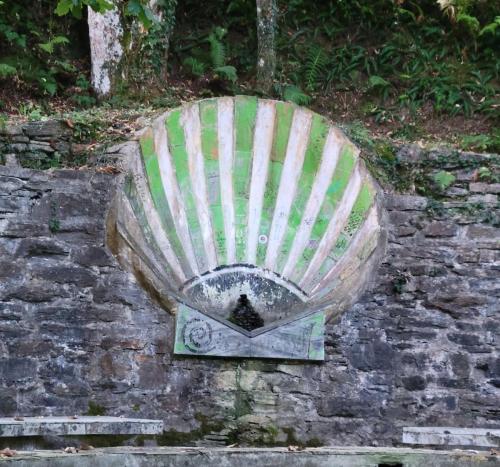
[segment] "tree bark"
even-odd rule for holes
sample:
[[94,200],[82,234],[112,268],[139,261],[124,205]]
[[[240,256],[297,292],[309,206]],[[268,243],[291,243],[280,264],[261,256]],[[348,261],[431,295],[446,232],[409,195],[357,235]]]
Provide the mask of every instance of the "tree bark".
[[275,74],[276,64],[275,34],[276,28],[276,21],[277,11],[276,0],[256,0],[257,14],[257,32],[258,46],[257,69],[257,85],[258,89],[265,93],[270,93],[272,89]]
[[102,13],[97,13],[88,6],[88,17],[89,35],[91,54],[91,83],[94,90],[98,97],[102,98],[112,93],[116,80],[120,62],[123,56],[122,40],[124,31],[119,10],[115,8]]
[[106,98],[113,94],[119,82],[139,88],[155,84],[164,85],[167,75],[167,62],[170,36],[174,25],[176,0],[170,0],[163,4],[156,0],[150,0],[148,4],[157,20],[149,29],[145,29],[138,19],[123,16],[118,7],[100,14],[88,7],[88,20],[91,57],[91,84],[98,98]]

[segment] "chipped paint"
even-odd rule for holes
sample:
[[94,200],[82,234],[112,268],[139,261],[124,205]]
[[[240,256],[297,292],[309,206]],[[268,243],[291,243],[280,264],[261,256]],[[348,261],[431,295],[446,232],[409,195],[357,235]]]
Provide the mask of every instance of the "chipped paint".
[[267,326],[309,311],[324,308],[327,317],[351,303],[367,283],[368,273],[374,266],[374,251],[380,248],[381,230],[375,184],[359,159],[359,152],[340,131],[309,110],[284,103],[241,96],[212,99],[191,103],[161,116],[140,135],[141,154],[131,164],[131,182],[124,188],[130,207],[117,217],[127,242],[151,272],[158,271],[158,277],[150,282],[164,284],[162,291],[190,307],[219,320],[226,320],[242,293],[246,295]]

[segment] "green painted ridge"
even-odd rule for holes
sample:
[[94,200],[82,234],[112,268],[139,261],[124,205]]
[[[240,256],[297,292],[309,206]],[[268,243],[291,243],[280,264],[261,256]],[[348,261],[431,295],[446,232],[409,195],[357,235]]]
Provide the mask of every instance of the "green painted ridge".
[[326,231],[330,221],[340,202],[356,164],[357,156],[355,149],[350,143],[346,143],[342,148],[331,182],[324,199],[318,215],[311,232],[309,245],[305,249],[298,261],[294,273],[294,277],[300,277],[304,274],[314,255],[318,246]]
[[169,113],[165,122],[168,135],[168,139],[169,147],[172,158],[174,164],[176,177],[183,200],[189,227],[189,231],[192,244],[200,272],[204,272],[208,270],[208,266],[203,241],[201,229],[195,202],[192,192],[191,178],[189,171],[188,155],[185,145],[185,135],[184,130],[181,124],[181,109]]
[[276,271],[282,272],[298,229],[302,221],[304,214],[305,207],[309,198],[317,173],[321,163],[323,152],[329,130],[329,124],[324,118],[317,114],[314,114],[312,120],[308,143],[306,150],[304,161],[295,196],[290,211],[287,228],[280,249]]
[[355,234],[362,225],[366,218],[368,212],[374,201],[374,193],[372,188],[368,183],[364,182],[359,192],[350,214],[347,220],[346,225],[340,234],[335,246],[331,251],[321,266],[319,272],[319,278],[324,277],[327,273],[346,252]]
[[344,254],[347,247],[351,240],[364,222],[370,208],[373,204],[374,200],[374,192],[371,186],[365,182],[362,187],[358,195],[345,227],[342,232],[348,239],[348,243],[345,249],[342,249],[336,245],[334,252],[335,258],[337,259]]
[[[162,257],[161,250],[156,241],[151,227],[148,222],[144,211],[144,207],[142,203],[135,183],[131,177],[129,177],[124,184],[124,192],[130,204],[133,213],[141,229],[145,239],[148,245],[158,258]],[[162,268],[168,277],[175,277],[171,268],[166,260],[165,264],[161,263]]]
[[218,264],[222,265],[227,263],[227,254],[224,223],[221,201],[218,143],[218,108],[216,99],[210,99],[199,102],[199,108],[201,131],[201,145],[205,163],[205,172],[207,183],[208,199],[211,217],[211,222],[216,249]]
[[236,97],[234,100],[234,119],[235,141],[233,176],[235,224],[236,262],[244,262],[246,258],[247,241],[249,192],[250,187],[254,131],[257,112],[258,101],[256,97]]
[[[287,147],[295,107],[289,103],[278,102],[276,104],[274,136],[271,153],[271,159],[269,163],[268,174],[264,196],[259,230],[259,234],[269,237],[277,195],[280,183]],[[263,266],[265,259],[267,248],[267,244],[258,243],[256,262],[258,266]]]
[[161,178],[157,155],[154,149],[154,140],[150,130],[140,138],[140,143],[144,169],[151,196],[165,233],[184,271],[191,271],[186,258],[182,245],[178,236],[170,209],[164,190]]
[[289,137],[291,127],[293,119],[293,115],[296,108],[295,106],[289,103],[277,102],[275,107],[276,119],[274,137],[271,152],[271,160],[274,161],[284,163]]

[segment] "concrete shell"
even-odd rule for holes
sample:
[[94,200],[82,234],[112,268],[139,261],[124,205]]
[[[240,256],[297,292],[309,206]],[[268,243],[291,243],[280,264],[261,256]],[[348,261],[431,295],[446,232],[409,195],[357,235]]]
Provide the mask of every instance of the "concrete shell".
[[112,211],[111,224],[116,235],[111,244],[124,265],[132,271],[155,296],[184,303],[205,313],[225,319],[241,294],[246,293],[267,324],[308,310],[325,309],[329,318],[354,302],[369,282],[372,270],[377,265],[384,239],[376,185],[359,158],[359,151],[342,132],[316,113],[289,103],[243,96],[203,100],[190,103],[161,115],[140,134],[137,153],[132,155],[129,173]]

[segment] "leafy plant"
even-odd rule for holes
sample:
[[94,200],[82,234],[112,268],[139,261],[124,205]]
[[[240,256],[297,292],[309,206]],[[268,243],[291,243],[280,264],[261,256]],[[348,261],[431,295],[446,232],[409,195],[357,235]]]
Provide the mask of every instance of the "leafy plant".
[[53,54],[55,46],[59,44],[68,44],[69,42],[68,38],[64,36],[54,36],[54,37],[48,40],[47,42],[43,43],[39,43],[38,46],[39,47],[43,50],[49,54]]
[[383,99],[387,99],[390,91],[391,86],[388,81],[381,77],[376,75],[372,75],[369,79],[369,88],[377,92],[381,95]]
[[70,97],[79,107],[89,107],[96,104],[96,99],[91,94],[91,87],[90,83],[84,75],[80,74],[77,78],[75,84],[77,93],[76,93]]
[[494,20],[486,25],[482,28],[479,34],[479,36],[488,35],[493,35],[497,32],[497,28],[500,27],[500,16],[496,16]]
[[500,129],[490,134],[481,134],[475,135],[465,136],[461,139],[460,144],[461,148],[465,150],[485,151],[498,152],[500,151]]
[[58,91],[60,77],[73,73],[75,68],[68,59],[66,48],[69,43],[69,38],[67,37],[68,25],[67,21],[54,22],[51,17],[52,12],[47,0],[37,0],[34,4],[26,0],[16,1],[11,1],[0,3],[0,79],[16,76],[16,84],[37,89],[42,94],[54,95]]
[[200,61],[193,57],[186,57],[183,62],[183,66],[188,70],[190,74],[196,77],[198,77],[202,76],[205,72],[206,67],[204,63]]
[[26,118],[31,121],[39,121],[44,117],[44,113],[41,107],[37,105],[32,102],[28,101],[29,102],[23,103],[19,106],[19,113]]
[[210,45],[210,55],[213,67],[218,68],[224,66],[226,59],[226,53],[224,45],[221,40],[224,36],[226,32],[223,28],[216,27],[214,31],[209,34],[207,40]]
[[298,105],[308,105],[311,101],[311,97],[305,93],[302,89],[297,86],[293,85],[288,85],[283,87],[281,95],[283,99],[289,101],[293,102]]
[[109,1],[105,0],[59,0],[56,7],[55,12],[58,16],[63,16],[69,13],[78,18],[82,18],[82,11],[84,6],[90,6],[94,11],[99,12],[104,12],[113,8],[113,4]]
[[314,45],[310,47],[307,55],[304,69],[305,79],[305,85],[307,90],[311,91],[315,90],[320,81],[324,79],[324,75],[328,64],[328,58],[322,47]]
[[0,63],[0,79],[2,79],[15,75],[17,71],[15,67],[4,63]]
[[222,40],[227,32],[224,28],[216,27],[206,37],[205,42],[209,44],[209,53],[210,61],[209,63],[193,56],[186,57],[183,61],[183,67],[188,70],[189,74],[197,77],[201,76],[205,73],[207,68],[211,68],[211,71],[219,78],[235,83],[238,79],[236,67],[227,64],[226,52],[226,48]]
[[223,79],[230,81],[234,83],[237,81],[237,72],[235,67],[228,65],[223,65],[213,69],[214,73]]
[[446,171],[440,171],[433,175],[433,180],[435,184],[439,189],[439,190],[443,191],[451,185],[453,184],[456,179],[456,177],[452,174]]

